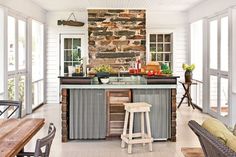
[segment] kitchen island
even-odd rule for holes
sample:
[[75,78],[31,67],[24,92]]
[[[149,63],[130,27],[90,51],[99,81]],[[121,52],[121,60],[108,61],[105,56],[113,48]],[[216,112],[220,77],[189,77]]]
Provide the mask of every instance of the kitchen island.
[[[176,97],[177,77],[172,76],[170,77],[161,76],[157,77],[132,76],[120,77],[109,77],[110,80],[108,84],[99,84],[96,77],[60,77],[61,98],[62,110],[62,142],[67,142],[68,140],[79,139],[77,140],[86,139],[105,139],[112,136],[120,136],[123,128],[124,118],[124,108],[123,103],[128,102],[146,102],[152,105],[150,113],[151,129],[153,138],[156,140],[167,140],[176,141]],[[139,115],[135,116],[134,131],[138,131],[140,128],[139,119]]]

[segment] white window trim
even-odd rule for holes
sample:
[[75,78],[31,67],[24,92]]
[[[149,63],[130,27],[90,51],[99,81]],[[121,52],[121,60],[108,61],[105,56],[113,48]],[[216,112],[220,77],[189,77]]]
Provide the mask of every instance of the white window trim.
[[63,54],[65,53],[63,52],[61,52],[64,46],[63,43],[62,39],[67,38],[81,38],[81,51],[82,49],[81,53],[82,51],[81,55],[82,59],[84,57],[86,57],[87,61],[88,64],[88,54],[86,50],[86,39],[85,41],[86,35],[83,33],[61,33],[60,35],[59,33],[60,48],[59,63],[59,74],[63,76],[64,76],[64,65],[62,65],[62,59],[64,58]]
[[[172,28],[166,29],[160,28],[157,28],[153,29],[147,29],[146,32],[146,63],[150,62],[151,60],[150,45],[150,34],[169,34],[173,33],[173,37],[174,35],[174,29]],[[173,60],[174,56],[173,51],[172,54],[172,69],[174,66],[174,62]],[[172,44],[173,48],[174,46],[174,41]]]

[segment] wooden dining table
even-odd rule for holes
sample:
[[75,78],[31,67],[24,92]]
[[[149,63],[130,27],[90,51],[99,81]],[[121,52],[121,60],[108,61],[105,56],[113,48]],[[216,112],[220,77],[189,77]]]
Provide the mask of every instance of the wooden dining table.
[[13,157],[17,155],[24,147],[30,140],[43,126],[45,122],[45,120],[40,118],[25,118],[23,119],[0,119],[0,157]]

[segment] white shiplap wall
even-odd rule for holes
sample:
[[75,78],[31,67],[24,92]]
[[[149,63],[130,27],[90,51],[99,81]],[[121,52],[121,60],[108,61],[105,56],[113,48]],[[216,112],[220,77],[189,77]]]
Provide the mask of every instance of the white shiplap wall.
[[[182,64],[185,63],[187,63],[188,59],[188,27],[186,24],[184,27],[184,25],[181,27],[179,27],[175,29],[173,36],[173,44],[174,42],[173,49],[173,65],[174,69],[173,70],[175,75],[180,76],[180,79],[178,80],[184,80],[184,72],[182,68]],[[178,84],[177,93],[177,102],[179,102],[184,92],[182,85]]]
[[[188,41],[189,35],[188,31],[189,29],[187,21],[187,14],[184,12],[151,12],[147,11],[147,35],[151,33],[173,33],[173,71],[175,76],[179,76],[181,77],[177,80],[184,80],[184,72],[182,69],[182,65],[183,63],[187,63],[188,59]],[[177,102],[179,102],[184,92],[183,87],[179,84],[178,83],[177,92]],[[148,41],[147,44],[147,52],[149,52],[148,45]]]
[[[47,52],[46,57],[47,61],[46,82],[46,99],[47,103],[59,103],[59,78],[58,80],[59,72],[59,50],[60,52],[59,37],[60,33],[84,33],[87,41],[87,12],[85,11],[75,11],[77,20],[82,21],[86,23],[84,27],[79,28],[71,27],[57,26],[56,24],[58,19],[67,19],[67,18],[71,12],[47,12]],[[147,11],[147,34],[151,32],[155,33],[156,32],[169,31],[173,32],[173,36],[174,36],[173,40],[174,46],[173,44],[174,71],[175,75],[180,76],[183,80],[182,75],[183,77],[182,63],[187,62],[188,35],[187,18],[186,14],[182,12],[151,12]],[[183,89],[179,85],[177,97],[179,100],[183,93]],[[86,52],[88,52],[87,45],[86,46]],[[88,42],[86,41],[86,45]]]
[[47,45],[46,52],[47,50],[46,57],[46,102],[49,103],[58,103],[59,97],[59,86],[58,88],[59,81],[56,76],[59,76],[59,45],[59,36],[56,30],[55,30],[50,27],[48,27],[47,30]]
[[[47,15],[47,36],[46,61],[47,65],[46,72],[46,102],[49,103],[58,103],[59,101],[59,93],[60,91],[59,86],[59,82],[58,75],[59,77],[60,49],[60,45],[59,41],[60,37],[60,34],[70,34],[72,33],[85,34],[85,39],[87,44],[87,23],[85,26],[81,27],[58,26],[57,25],[57,20],[62,20],[67,19],[71,12],[66,11],[68,12],[48,12]],[[86,22],[87,20],[87,13],[85,12],[76,12],[75,10],[76,19],[80,21]],[[88,50],[86,48],[85,52],[87,53]]]

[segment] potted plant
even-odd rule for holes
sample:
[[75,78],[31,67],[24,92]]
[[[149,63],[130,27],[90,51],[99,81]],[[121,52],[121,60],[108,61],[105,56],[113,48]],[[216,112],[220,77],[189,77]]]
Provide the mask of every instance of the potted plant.
[[168,65],[164,64],[161,65],[162,74],[164,74],[166,76],[172,76],[173,71],[172,71]]
[[187,65],[189,64],[183,64],[182,67],[184,71],[185,69],[185,82],[191,82],[192,78],[192,72],[195,68],[195,64]]
[[92,69],[96,72],[96,75],[98,79],[99,83],[102,83],[101,79],[104,78],[109,78],[111,72],[113,72],[113,68],[109,65],[100,65]]

